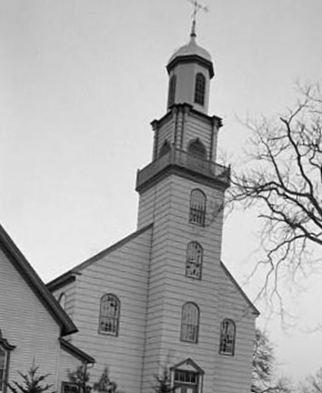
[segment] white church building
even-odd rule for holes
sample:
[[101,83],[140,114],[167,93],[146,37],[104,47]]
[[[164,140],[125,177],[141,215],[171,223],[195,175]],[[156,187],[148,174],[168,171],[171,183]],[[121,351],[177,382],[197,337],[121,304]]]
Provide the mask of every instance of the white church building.
[[127,393],[151,393],[155,382],[155,375],[160,375],[166,367],[169,371],[172,383],[178,393],[250,393],[251,364],[254,341],[255,320],[259,313],[221,261],[221,253],[224,193],[230,182],[230,170],[216,162],[218,132],[222,125],[221,117],[208,114],[210,83],[214,75],[214,68],[210,54],[196,43],[194,24],[189,43],[175,52],[168,62],[169,85],[166,112],[163,117],[151,123],[154,134],[153,155],[152,161],[137,173],[136,187],[139,197],[137,231],[50,282],[48,288],[60,302],[79,330],[69,338],[71,343],[94,357],[96,362],[91,371],[91,382],[96,382],[107,365],[112,380],[116,382],[120,391]]

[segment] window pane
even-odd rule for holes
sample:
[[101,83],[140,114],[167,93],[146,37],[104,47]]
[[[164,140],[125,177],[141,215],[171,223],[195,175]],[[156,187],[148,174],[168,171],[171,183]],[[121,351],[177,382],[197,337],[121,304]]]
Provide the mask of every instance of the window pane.
[[189,222],[203,226],[204,226],[205,222],[206,206],[206,197],[204,193],[200,190],[198,189],[194,189],[196,190],[192,190],[190,198],[190,211]]
[[204,105],[205,92],[206,81],[204,75],[200,73],[199,72],[196,76],[195,85],[195,94],[194,101],[199,104],[202,105]]
[[6,353],[0,346],[0,391],[3,391],[4,383],[5,370],[6,362]]
[[100,314],[99,331],[106,333],[109,333],[113,335],[117,335],[118,331],[118,325],[120,310],[120,305],[119,301],[117,297],[109,294],[110,295],[104,295],[101,299],[100,310]]
[[234,354],[235,336],[235,325],[233,321],[231,320],[227,320],[227,319],[222,322],[221,327],[220,347],[220,351],[221,353],[233,355]]
[[182,311],[181,332],[181,340],[191,342],[197,342],[198,338],[199,311],[198,307],[192,303],[186,303],[183,307]]
[[201,279],[201,270],[203,255],[203,250],[200,244],[196,242],[190,242],[187,247],[186,271],[186,273],[187,277],[197,278]]

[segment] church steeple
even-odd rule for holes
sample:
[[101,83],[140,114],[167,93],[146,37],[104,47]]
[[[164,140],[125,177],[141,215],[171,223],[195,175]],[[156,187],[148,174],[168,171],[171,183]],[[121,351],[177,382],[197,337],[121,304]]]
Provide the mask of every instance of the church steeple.
[[158,182],[165,176],[169,176],[175,170],[176,175],[186,178],[193,179],[201,184],[205,184],[211,187],[226,189],[229,185],[229,169],[216,164],[217,138],[219,129],[222,124],[220,117],[208,115],[208,109],[210,81],[214,75],[213,63],[209,52],[196,43],[196,22],[195,17],[198,4],[194,1],[195,8],[189,42],[175,51],[168,61],[167,68],[169,76],[169,84],[167,110],[166,114],[159,120],[155,120],[151,123],[154,133],[154,142],[152,163],[138,172],[136,190],[141,194]]

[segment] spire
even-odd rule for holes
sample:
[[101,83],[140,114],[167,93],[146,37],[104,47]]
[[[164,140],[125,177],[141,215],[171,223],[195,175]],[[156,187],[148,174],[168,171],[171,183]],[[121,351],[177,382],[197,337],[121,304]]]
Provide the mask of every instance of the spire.
[[191,39],[195,39],[196,35],[196,21],[197,20],[193,19],[192,24],[191,31],[190,35]]
[[194,40],[196,36],[196,19],[197,13],[201,10],[208,12],[208,8],[207,7],[202,5],[196,0],[188,0],[192,5],[193,3],[194,9],[192,15],[192,24],[190,36],[192,40]]

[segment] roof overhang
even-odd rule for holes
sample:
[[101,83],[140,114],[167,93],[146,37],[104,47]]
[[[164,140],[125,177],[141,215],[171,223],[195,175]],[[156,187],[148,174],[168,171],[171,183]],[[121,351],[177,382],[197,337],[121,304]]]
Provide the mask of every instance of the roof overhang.
[[186,55],[178,56],[171,60],[166,66],[168,73],[177,65],[181,63],[196,63],[208,69],[210,80],[214,75],[214,70],[213,63],[210,61],[198,55],[194,54],[192,55]]

